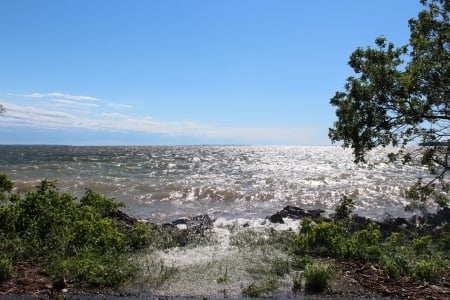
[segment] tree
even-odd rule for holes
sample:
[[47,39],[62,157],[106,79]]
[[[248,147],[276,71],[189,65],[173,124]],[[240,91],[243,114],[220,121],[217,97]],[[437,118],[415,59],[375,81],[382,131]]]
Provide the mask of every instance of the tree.
[[375,40],[376,47],[357,48],[350,56],[349,64],[356,74],[346,79],[345,91],[336,93],[329,102],[336,107],[337,120],[329,131],[329,136],[332,142],[342,141],[343,147],[352,148],[356,162],[364,162],[366,153],[375,147],[393,145],[402,149],[389,157],[401,158],[406,163],[413,158],[411,152],[406,150],[406,145],[418,145],[418,159],[436,173],[434,179],[426,183],[419,182],[409,190],[408,195],[415,200],[425,200],[431,197],[442,206],[448,205],[450,185],[445,176],[450,169],[449,163],[450,147],[450,0],[420,0],[421,4],[425,7],[415,18],[409,20],[410,35],[409,44],[399,47],[387,42],[386,38],[380,37]]
[[2,114],[6,112],[6,110],[2,104],[0,104],[0,114]]

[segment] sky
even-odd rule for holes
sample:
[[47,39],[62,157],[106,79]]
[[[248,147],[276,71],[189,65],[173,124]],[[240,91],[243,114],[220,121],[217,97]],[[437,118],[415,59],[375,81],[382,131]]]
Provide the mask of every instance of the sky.
[[418,0],[320,0],[314,1],[286,0],[40,0],[0,0],[0,102],[7,110],[0,118],[0,144],[132,145],[195,145],[202,144],[299,145],[330,145],[328,130],[336,120],[335,109],[328,103],[337,91],[343,91],[347,77],[354,75],[347,63],[350,55],[357,47],[374,46],[375,37],[383,36],[398,46],[407,44],[409,36],[408,20],[415,17],[423,7]]

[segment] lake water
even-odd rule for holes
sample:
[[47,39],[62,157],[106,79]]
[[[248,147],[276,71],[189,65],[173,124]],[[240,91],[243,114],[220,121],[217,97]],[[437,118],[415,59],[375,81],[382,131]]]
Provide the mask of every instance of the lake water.
[[126,203],[128,212],[140,218],[155,222],[166,222],[182,217],[206,213],[215,219],[259,219],[278,211],[288,204],[308,208],[320,208],[330,212],[344,194],[353,198],[357,204],[356,213],[381,219],[385,214],[402,215],[405,202],[402,188],[416,181],[418,177],[424,177],[428,173],[423,168],[387,163],[386,154],[393,149],[379,149],[369,154],[369,163],[365,165],[354,165],[351,151],[336,146],[305,147],[299,146],[187,146],[113,147],[31,146],[0,146],[0,171],[14,180],[19,191],[29,190],[44,178],[57,179],[60,190],[80,196],[86,188],[91,187],[96,191]]

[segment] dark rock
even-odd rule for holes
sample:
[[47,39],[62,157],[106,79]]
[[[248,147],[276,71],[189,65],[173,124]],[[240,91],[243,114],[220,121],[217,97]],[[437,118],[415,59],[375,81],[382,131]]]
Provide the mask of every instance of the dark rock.
[[118,210],[109,213],[108,217],[113,218],[117,220],[122,221],[128,225],[132,226],[139,222],[140,221],[136,218],[131,216],[120,210]]
[[307,210],[307,212],[313,219],[317,219],[317,218],[321,217],[324,212],[324,210],[318,209],[315,209],[311,210]]
[[319,209],[305,210],[305,209],[293,206],[286,206],[279,212],[283,218],[300,219],[304,218],[305,217],[311,217],[312,219],[316,219],[320,217],[324,212],[323,210]]
[[278,223],[282,224],[284,223],[283,218],[287,218],[294,219],[298,220],[307,217],[313,218],[311,219],[316,220],[321,217],[324,212],[323,210],[317,209],[309,210],[305,210],[305,209],[293,206],[286,206],[280,211],[276,213],[269,217],[267,218],[273,223]]
[[450,221],[450,209],[449,207],[445,207],[443,208],[437,212],[437,218],[441,220],[442,222],[442,223]]
[[349,231],[353,232],[356,231],[361,230],[367,227],[368,224],[373,221],[369,218],[357,215],[358,214],[353,214],[351,217],[351,219],[348,226],[349,227]]
[[310,216],[306,210],[298,207],[290,206],[286,206],[278,213],[282,216],[280,217],[295,219],[299,219]]
[[192,218],[192,220],[190,226],[192,228],[196,230],[201,230],[201,231],[209,229],[213,228],[212,227],[213,221],[207,214],[203,214]]
[[284,224],[284,222],[282,216],[278,211],[277,213],[276,213],[269,217],[270,222],[275,223]]
[[427,223],[431,225],[437,226],[441,225],[450,221],[450,208],[446,207],[439,209],[436,214],[430,214],[424,217],[426,217],[426,219]]
[[55,280],[52,285],[52,289],[57,290],[55,291],[60,291],[66,288],[67,286],[66,280],[62,277]]
[[186,225],[187,227],[187,225],[190,220],[191,219],[185,218],[182,218],[172,221],[172,225],[174,226],[181,225]]
[[196,216],[192,218],[182,218],[175,220],[172,222],[172,226],[185,225],[186,225],[186,229],[193,231],[197,231],[199,232],[207,230],[212,228],[213,220],[207,214],[203,214],[203,215]]

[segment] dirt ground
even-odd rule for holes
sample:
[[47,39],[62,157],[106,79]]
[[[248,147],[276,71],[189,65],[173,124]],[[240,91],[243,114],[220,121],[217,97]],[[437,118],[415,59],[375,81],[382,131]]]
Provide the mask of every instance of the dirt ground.
[[[294,296],[294,298],[302,299],[450,299],[450,284],[447,279],[441,285],[421,284],[414,284],[405,280],[392,281],[381,275],[381,271],[377,266],[363,265],[352,263],[342,263],[340,273],[333,289],[323,294],[306,296]],[[67,294],[57,290],[56,283],[52,281],[45,269],[40,266],[39,262],[23,261],[14,265],[14,278],[0,284],[0,299],[123,299],[168,299],[172,297],[145,294],[132,294],[120,291],[106,290],[84,289],[67,283]]]

